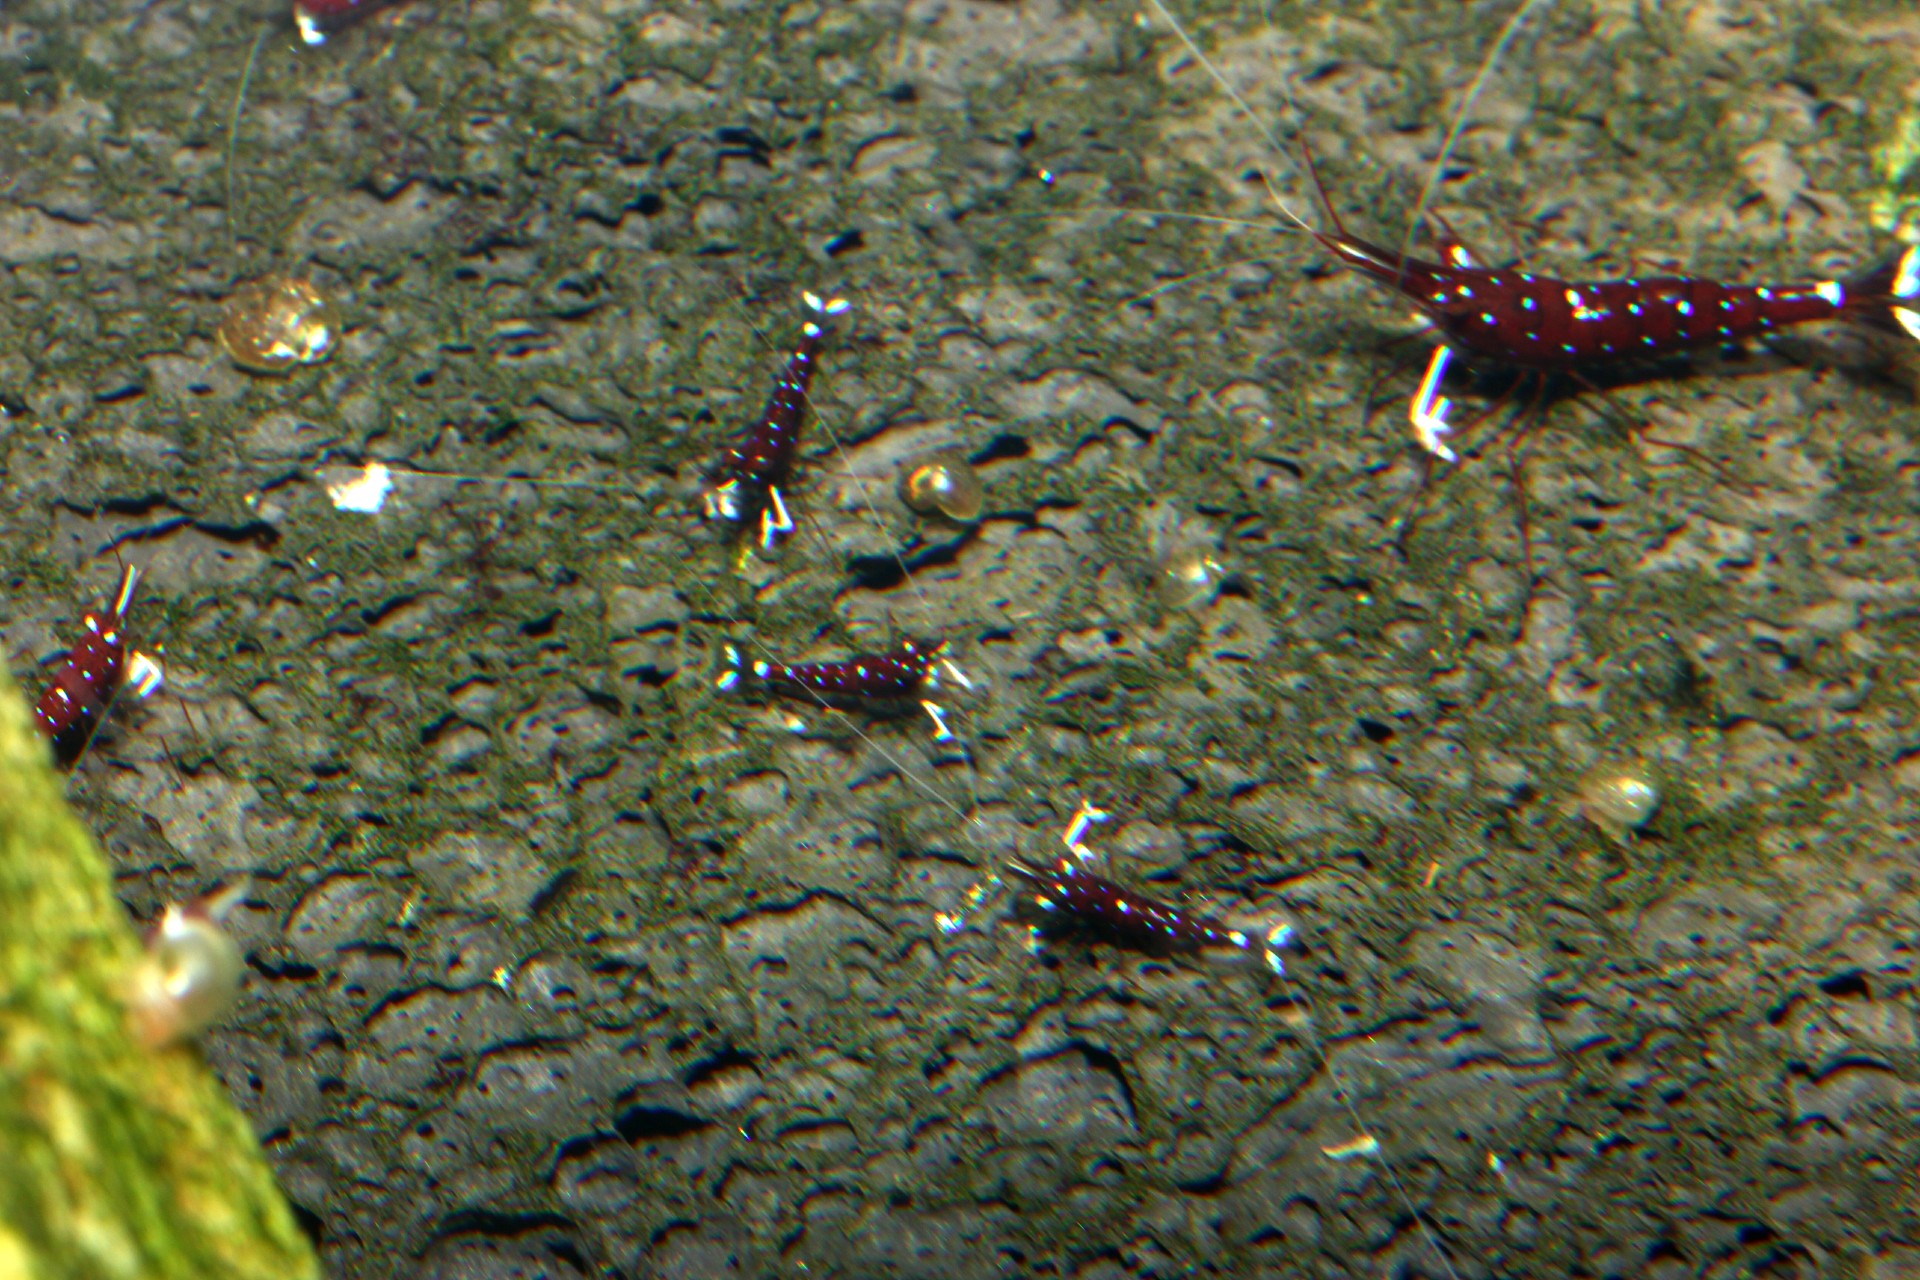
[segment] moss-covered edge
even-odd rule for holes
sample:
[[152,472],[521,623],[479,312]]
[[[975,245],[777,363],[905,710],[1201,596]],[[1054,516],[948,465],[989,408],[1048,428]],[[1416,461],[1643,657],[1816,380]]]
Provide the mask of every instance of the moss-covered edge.
[[142,944],[112,890],[110,868],[94,840],[64,802],[63,783],[10,675],[0,666],[0,1163],[0,1280],[106,1277],[299,1280],[320,1275],[318,1260],[277,1188],[251,1128],[194,1047],[147,1051],[131,1035],[122,991]]

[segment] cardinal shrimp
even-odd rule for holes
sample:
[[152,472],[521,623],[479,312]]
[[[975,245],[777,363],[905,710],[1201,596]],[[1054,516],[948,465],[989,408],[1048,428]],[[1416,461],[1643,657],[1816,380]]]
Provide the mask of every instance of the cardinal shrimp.
[[[1832,278],[1780,284],[1736,284],[1644,266],[1640,253],[1626,251],[1636,271],[1601,279],[1521,265],[1491,265],[1482,250],[1471,250],[1435,206],[1437,192],[1498,187],[1498,134],[1511,139],[1528,106],[1510,90],[1485,101],[1498,60],[1527,27],[1546,23],[1551,7],[1534,1],[1514,7],[1444,132],[1407,219],[1405,243],[1378,243],[1349,229],[1339,195],[1324,186],[1307,139],[1323,108],[1351,120],[1368,118],[1379,86],[1359,90],[1354,58],[1292,50],[1270,67],[1269,84],[1303,86],[1286,92],[1293,142],[1266,128],[1248,98],[1160,3],[1153,6],[1199,70],[1255,129],[1272,163],[1247,170],[1247,179],[1278,213],[1277,229],[1310,237],[1331,262],[1352,271],[1411,307],[1416,323],[1436,340],[1405,414],[1418,454],[1432,463],[1457,464],[1468,439],[1476,453],[1503,436],[1526,577],[1534,578],[1525,468],[1529,451],[1558,401],[1595,409],[1604,389],[1644,385],[1707,370],[1752,372],[1751,343],[1868,369],[1913,370],[1920,333],[1920,248],[1859,250]],[[1780,167],[1778,145],[1766,143],[1740,154],[1741,174],[1753,194],[1736,206],[1735,218],[1753,228],[1755,204],[1777,211],[1782,231],[1831,223],[1832,198],[1811,188],[1803,169]],[[1736,449],[1724,463],[1697,425],[1645,404],[1625,411],[1629,434],[1656,456],[1702,461],[1742,493],[1754,492],[1735,477],[1749,461]],[[1594,229],[1594,216],[1577,196],[1532,200],[1534,234],[1567,238],[1561,223]],[[1810,343],[1788,331],[1824,321],[1852,330],[1824,343]],[[1531,85],[1539,118],[1564,86],[1541,73]],[[1467,416],[1454,401],[1469,384],[1484,397],[1485,406]],[[1282,195],[1277,182],[1298,177],[1307,198]],[[1433,257],[1413,252],[1421,231],[1432,232]],[[1479,376],[1467,382],[1455,377],[1463,360]],[[1617,423],[1623,415],[1600,402],[1596,411]]]

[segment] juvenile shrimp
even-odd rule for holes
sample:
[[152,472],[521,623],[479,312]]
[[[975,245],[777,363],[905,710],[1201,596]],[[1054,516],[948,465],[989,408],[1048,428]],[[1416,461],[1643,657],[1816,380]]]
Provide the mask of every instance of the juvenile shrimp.
[[810,292],[802,296],[812,316],[803,324],[800,340],[788,359],[761,418],[724,450],[717,472],[724,478],[704,496],[707,517],[745,524],[758,523],[761,546],[769,549],[795,528],[781,491],[791,475],[826,320],[846,312],[850,305],[843,299],[823,300]]
[[310,46],[325,43],[329,35],[350,25],[395,2],[395,0],[295,0],[292,11],[296,29],[302,42]]
[[725,692],[747,685],[813,698],[829,706],[856,703],[903,705],[916,700],[936,725],[936,741],[951,741],[955,737],[946,721],[944,707],[924,695],[940,687],[943,670],[954,683],[971,688],[971,682],[948,657],[948,643],[929,644],[903,637],[890,653],[859,655],[840,661],[792,664],[765,658],[746,661],[735,646],[725,646],[726,668],[716,680],[716,687]]
[[1111,816],[1083,801],[1061,837],[1069,852],[1047,867],[1009,859],[1006,870],[1029,886],[1032,903],[1052,921],[1122,947],[1152,955],[1184,955],[1232,962],[1258,954],[1272,972],[1285,973],[1281,951],[1293,943],[1293,928],[1284,922],[1257,936],[1206,916],[1131,890],[1088,869],[1094,858],[1081,839],[1090,825]]
[[141,652],[128,653],[124,632],[126,615],[132,603],[140,578],[138,569],[125,567],[116,597],[105,613],[89,612],[82,619],[87,632],[71,649],[34,709],[36,722],[52,745],[57,765],[70,769],[81,757],[117,693],[125,687],[142,699],[153,694],[163,682],[160,664]]

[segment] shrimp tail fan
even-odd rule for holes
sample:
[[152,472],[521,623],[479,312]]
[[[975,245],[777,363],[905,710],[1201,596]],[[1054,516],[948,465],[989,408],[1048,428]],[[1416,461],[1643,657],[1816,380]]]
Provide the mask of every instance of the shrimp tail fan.
[[1847,300],[1844,310],[1846,317],[1880,331],[1920,342],[1920,245],[1907,247],[1843,282]]

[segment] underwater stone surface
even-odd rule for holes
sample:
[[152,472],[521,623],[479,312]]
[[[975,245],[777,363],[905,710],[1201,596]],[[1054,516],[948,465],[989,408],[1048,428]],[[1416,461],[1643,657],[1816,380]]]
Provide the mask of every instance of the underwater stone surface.
[[[1460,1276],[1909,1275],[1920,1241],[1909,1125],[1920,1084],[1913,969],[1915,408],[1898,385],[1762,358],[1554,406],[1525,449],[1532,586],[1502,443],[1423,488],[1399,404],[1423,357],[1392,306],[1272,227],[1254,169],[1311,207],[1292,171],[1156,23],[1119,8],[979,0],[871,5],[419,4],[305,50],[276,7],[28,3],[0,18],[1,391],[9,650],[49,655],[124,557],[150,570],[135,624],[168,664],[168,694],[117,714],[72,789],[115,856],[136,914],[243,873],[255,884],[235,923],[252,963],[240,1009],[206,1044],[338,1275],[1378,1276]],[[1634,255],[1731,277],[1829,276],[1887,248],[1866,228],[1871,151],[1910,78],[1913,19],[1772,6],[1675,21],[1565,4],[1489,84],[1438,205],[1482,251],[1570,274],[1623,273]],[[1406,3],[1333,16],[1187,13],[1222,68],[1273,121],[1289,74],[1342,217],[1393,244],[1495,21]],[[1115,878],[1239,921],[1295,920],[1307,948],[1286,980],[1151,960],[1075,939],[1034,947],[1003,886],[971,897],[1001,858],[1046,858],[1083,797],[1117,814],[1088,837]],[[826,355],[787,548],[743,563],[697,502],[718,443],[763,404],[806,287],[845,294],[856,311]],[[902,633],[948,637],[980,692],[950,700],[964,750],[933,744],[926,725],[726,698],[711,685],[726,642],[786,657],[841,656]],[[337,299],[348,331],[330,364],[263,381],[231,367],[213,341],[224,296],[266,270],[298,270]],[[943,447],[974,458],[989,498],[969,530],[923,525],[894,494],[898,462]],[[1643,760],[1666,799],[1645,833],[1615,841],[1578,818],[1578,787],[1603,758]],[[1212,549],[1231,576],[1191,611],[1156,599],[1156,540],[1173,531]],[[379,458],[398,476],[381,515],[335,511],[324,491]],[[1142,209],[1262,219],[1241,230],[1132,216]],[[264,29],[236,138],[227,129],[254,35]]]

